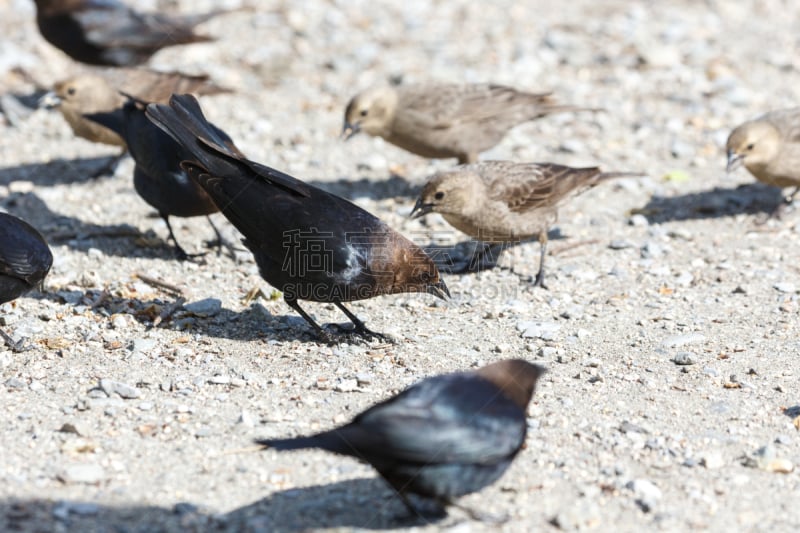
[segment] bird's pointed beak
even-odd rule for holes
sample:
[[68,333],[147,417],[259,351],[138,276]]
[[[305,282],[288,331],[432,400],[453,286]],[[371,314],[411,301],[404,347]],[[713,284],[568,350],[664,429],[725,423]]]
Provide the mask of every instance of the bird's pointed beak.
[[742,165],[744,156],[736,153],[732,150],[727,150],[727,159],[726,172],[729,174],[737,169]]
[[342,140],[347,141],[355,135],[360,132],[360,125],[351,123],[345,120],[343,127],[340,137]]
[[433,212],[434,204],[424,203],[421,196],[417,201],[414,207],[409,215],[410,218],[414,219],[419,218]]
[[62,99],[53,91],[49,91],[42,96],[38,101],[38,108],[42,108],[51,109],[57,107],[62,103]]
[[426,293],[436,296],[442,300],[446,300],[451,297],[450,293],[444,281],[440,279],[437,283],[432,283],[426,286]]

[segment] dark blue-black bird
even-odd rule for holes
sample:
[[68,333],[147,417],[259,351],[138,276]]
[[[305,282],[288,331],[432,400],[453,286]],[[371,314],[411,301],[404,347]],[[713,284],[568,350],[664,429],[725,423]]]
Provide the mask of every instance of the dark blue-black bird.
[[[146,103],[129,96],[122,107],[110,112],[89,114],[84,117],[105,127],[117,134],[124,140],[135,163],[133,178],[134,187],[139,196],[156,209],[166,224],[179,259],[184,260],[194,256],[189,254],[179,245],[169,221],[169,216],[185,217],[206,216],[218,212],[218,207],[204,189],[181,168],[181,162],[192,157],[190,152],[183,148],[145,116]],[[239,152],[224,132],[210,125],[231,150]],[[209,222],[216,233],[218,246],[225,244],[220,233],[209,217]]]
[[[41,284],[52,266],[53,256],[45,240],[37,230],[25,221],[6,213],[0,213],[0,304],[11,301]],[[0,328],[0,335],[8,346],[15,351],[22,351],[23,340],[16,342],[5,332]]]
[[181,165],[207,192],[232,224],[245,236],[244,243],[252,251],[262,277],[284,293],[284,300],[312,326],[320,337],[329,342],[334,340],[297,304],[300,299],[334,303],[356,326],[349,333],[364,337],[386,338],[370,330],[342,303],[381,295],[408,292],[426,292],[442,298],[449,294],[434,263],[423,250],[368,212],[345,199],[308,184],[287,174],[245,158],[220,131],[206,120],[196,99],[190,95],[173,95],[169,105],[147,105],[147,117],[174,138],[192,156]]
[[214,38],[194,33],[194,26],[231,10],[215,10],[209,13],[177,16],[169,16],[156,13],[139,13],[117,0],[35,0],[37,11],[37,24],[42,35],[46,40],[75,60],[86,64],[102,66],[133,66],[145,63],[158,50],[169,46],[210,41]]
[[406,495],[415,494],[432,500],[442,507],[453,505],[455,498],[480,490],[494,482],[504,473],[524,444],[526,433],[526,409],[544,368],[519,359],[510,359],[493,363],[474,371],[442,375],[424,379],[395,396],[370,408],[342,427],[310,436],[287,439],[263,439],[256,442],[278,450],[318,448],[336,453],[355,457],[372,465],[385,480],[396,490],[411,513],[418,513]]

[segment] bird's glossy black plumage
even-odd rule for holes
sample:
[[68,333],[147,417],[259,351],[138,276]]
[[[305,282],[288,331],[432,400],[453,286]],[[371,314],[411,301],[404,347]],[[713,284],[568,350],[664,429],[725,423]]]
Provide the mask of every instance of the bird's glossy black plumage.
[[[170,216],[185,217],[206,216],[219,211],[218,207],[202,187],[192,179],[181,167],[181,161],[191,158],[191,153],[184,149],[145,116],[146,103],[130,98],[121,108],[110,112],[85,115],[85,117],[106,127],[118,134],[125,142],[135,163],[133,178],[134,187],[140,197],[157,210],[167,225],[171,239],[175,246],[180,259],[191,257],[178,243],[169,221]],[[221,130],[217,130],[218,134],[233,146],[231,140]],[[209,218],[208,220],[221,242],[220,234]]]
[[308,184],[287,174],[245,158],[219,130],[211,126],[205,118],[195,98],[190,95],[173,95],[169,106],[152,104],[147,107],[147,116],[193,155],[182,166],[210,195],[223,213],[244,236],[244,242],[253,254],[263,278],[283,292],[285,301],[313,326],[319,335],[328,340],[332,339],[298,304],[298,299],[333,303],[345,313],[355,326],[354,332],[363,336],[380,336],[367,329],[361,321],[344,306],[344,302],[403,292],[427,292],[443,297],[448,293],[434,264],[421,248],[390,228],[376,217],[345,199]]
[[139,13],[117,0],[35,0],[37,11],[37,22],[40,32],[45,39],[75,60],[86,64],[102,66],[131,66],[143,64],[157,51],[164,47],[212,40],[207,36],[194,33],[194,26],[227,11],[217,10],[209,13],[183,16],[169,16],[157,13]]
[[[25,221],[6,213],[0,213],[0,304],[11,301],[41,284],[52,266],[53,256],[45,240],[39,232]],[[0,335],[11,348],[17,350],[21,349],[21,342],[15,342],[5,331],[0,330]]]
[[[524,443],[527,428],[525,411],[536,384],[544,369],[521,360],[504,360],[474,371],[442,375],[424,379],[395,396],[368,409],[342,427],[307,437],[258,440],[260,444],[280,450],[319,448],[336,453],[355,457],[372,465],[401,496],[410,493],[430,498],[443,505],[452,503],[454,498],[478,491],[496,481],[506,470]],[[404,501],[413,510],[405,497]]]

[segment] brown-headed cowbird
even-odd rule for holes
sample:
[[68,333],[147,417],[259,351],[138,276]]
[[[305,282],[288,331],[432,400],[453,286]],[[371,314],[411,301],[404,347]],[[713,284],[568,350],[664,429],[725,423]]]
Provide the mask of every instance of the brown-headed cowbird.
[[761,182],[782,188],[795,187],[789,198],[789,202],[800,189],[800,107],[783,110],[772,111],[740,125],[733,130],[727,141],[727,171],[731,172],[743,164],[752,175]]
[[[174,244],[179,259],[184,260],[192,257],[179,245],[169,221],[169,216],[188,217],[207,216],[220,210],[204,189],[181,168],[181,162],[192,157],[190,153],[150,121],[145,115],[146,103],[129,97],[122,107],[112,112],[85,115],[85,119],[104,126],[123,138],[135,162],[133,177],[134,187],[140,197],[157,210],[167,226],[170,238]],[[208,219],[216,234],[219,247],[224,244],[223,238],[209,217]],[[218,128],[216,133],[230,143],[233,150],[232,141]]]
[[318,448],[344,455],[352,456],[371,464],[386,481],[396,490],[411,513],[418,512],[406,496],[410,493],[429,498],[444,507],[460,496],[481,490],[501,477],[524,444],[526,433],[526,410],[544,368],[520,359],[510,359],[493,363],[474,371],[441,375],[424,379],[400,393],[366,410],[344,426],[310,436],[286,439],[262,439],[257,443],[279,450]]
[[347,139],[361,131],[380,137],[397,146],[424,157],[435,158],[458,158],[458,163],[471,163],[477,161],[479,153],[487,150],[498,144],[510,129],[518,125],[552,113],[583,110],[574,106],[553,104],[549,93],[527,93],[505,86],[490,84],[466,84],[430,83],[402,85],[397,87],[381,86],[364,91],[351,99],[345,110],[343,134]]
[[[52,266],[53,256],[46,242],[40,233],[28,223],[7,213],[0,213],[0,304],[11,301],[41,284]],[[15,342],[7,333],[0,329],[0,335],[11,349],[18,351],[22,350],[23,340]]]
[[176,45],[210,41],[212,37],[194,33],[194,26],[230,10],[216,10],[204,14],[182,15],[167,15],[137,12],[117,0],[35,0],[37,11],[37,23],[41,34],[49,43],[58,48],[75,60],[87,64],[101,66],[133,66],[145,63],[155,53],[162,48]]
[[383,337],[371,331],[342,303],[381,295],[408,292],[427,292],[443,298],[449,293],[435,265],[423,250],[371,214],[345,199],[312,186],[287,174],[247,159],[206,120],[196,99],[190,95],[173,95],[168,106],[151,104],[147,108],[147,116],[193,155],[181,165],[208,193],[231,223],[245,236],[244,243],[252,252],[263,278],[284,293],[284,300],[308,322],[327,342],[333,339],[297,304],[300,299],[334,303],[354,323],[353,333],[367,337]]
[[91,141],[125,148],[125,143],[121,136],[111,130],[85,118],[89,114],[111,112],[122,107],[127,99],[120,93],[125,93],[143,101],[150,102],[166,103],[173,93],[192,93],[198,95],[208,95],[229,92],[229,90],[217,85],[206,76],[194,76],[176,72],[162,72],[141,68],[111,69],[100,72],[79,74],[55,84],[52,91],[42,98],[41,103],[49,107],[57,107],[76,135]]
[[[634,173],[602,173],[598,167],[576,168],[549,163],[518,163],[506,161],[486,161],[478,163],[460,166],[434,174],[428,179],[410,215],[417,218],[433,212],[441,214],[448,223],[473,238],[486,243],[508,243],[537,238],[541,245],[540,265],[535,282],[536,286],[544,287],[544,265],[548,229],[557,220],[557,208],[560,202],[573,193],[587,189],[606,179],[624,176],[641,176]],[[494,262],[496,257],[477,257],[470,266],[481,268]],[[498,253],[497,247],[491,247],[487,253]]]

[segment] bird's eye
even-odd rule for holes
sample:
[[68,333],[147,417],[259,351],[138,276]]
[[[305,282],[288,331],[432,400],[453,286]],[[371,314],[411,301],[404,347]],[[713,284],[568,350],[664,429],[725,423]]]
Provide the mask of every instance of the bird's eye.
[[444,192],[440,191],[435,193],[434,198],[437,200],[441,200],[444,198],[445,194]]
[[362,109],[359,114],[360,114],[361,117],[366,117],[368,114],[368,110],[366,109]]
[[751,150],[754,148],[754,144],[752,143],[751,143],[746,146],[746,150],[750,151]]
[[67,94],[69,95],[73,95],[76,93],[76,89],[74,87],[70,87],[69,89],[68,87]]
[[424,283],[425,283],[429,282],[432,278],[431,274],[426,271],[424,271],[420,273],[420,280]]

